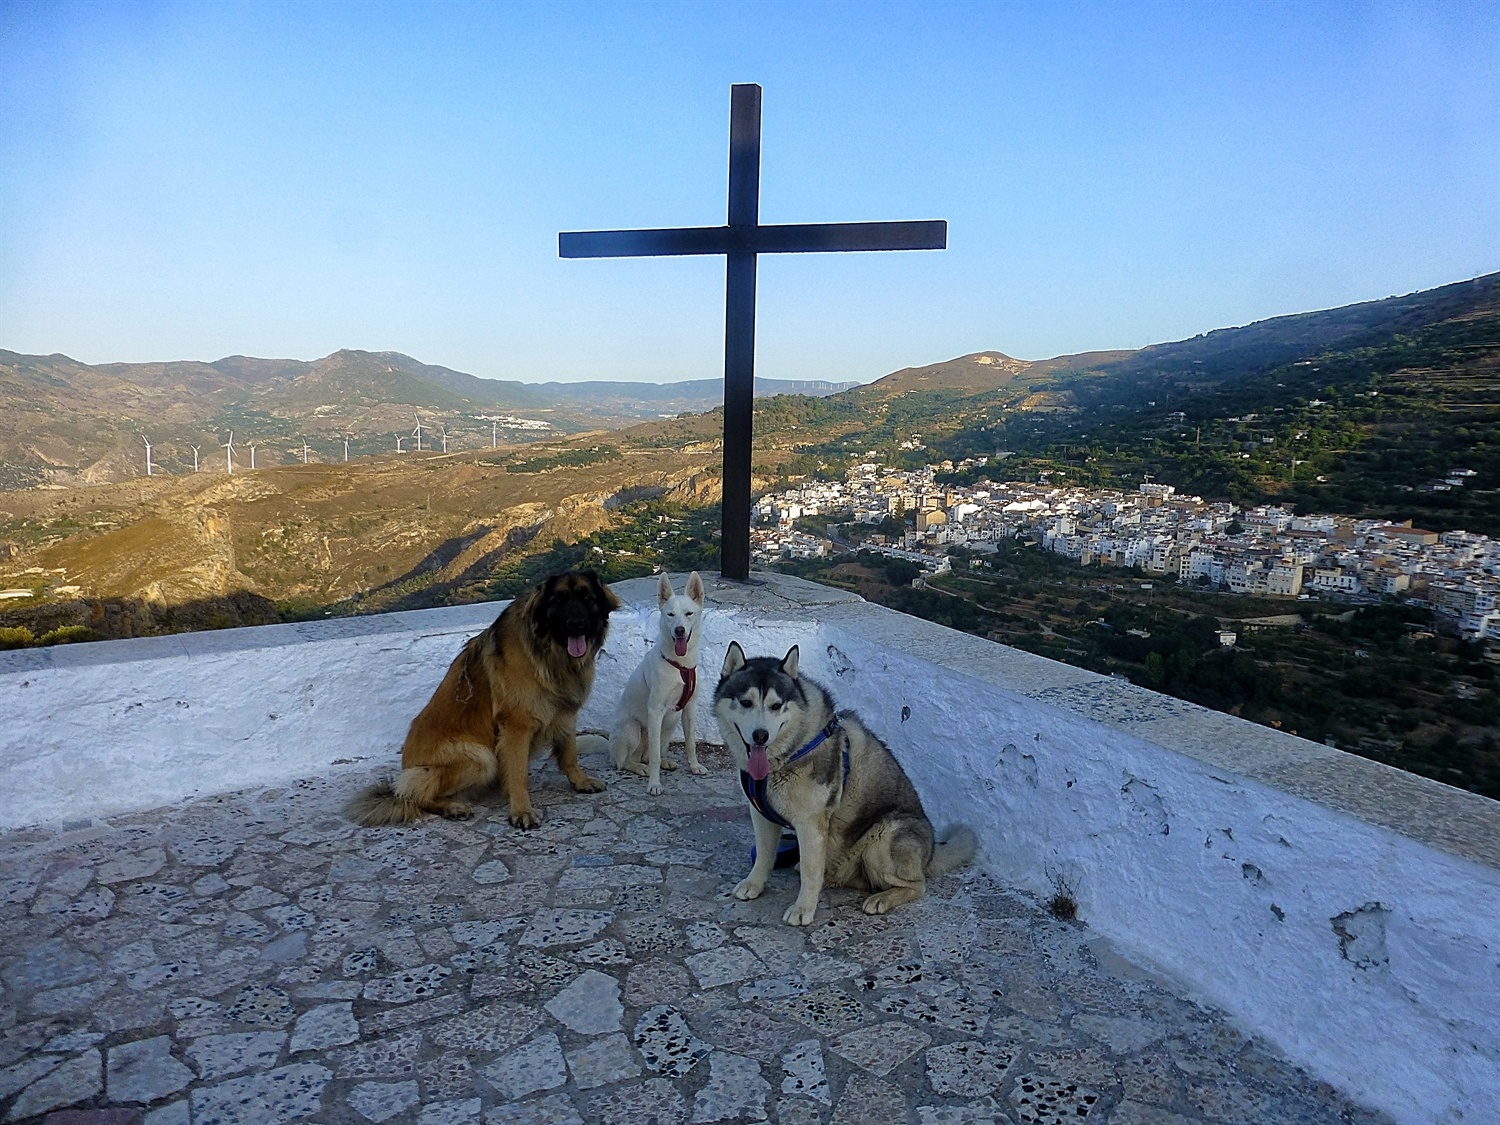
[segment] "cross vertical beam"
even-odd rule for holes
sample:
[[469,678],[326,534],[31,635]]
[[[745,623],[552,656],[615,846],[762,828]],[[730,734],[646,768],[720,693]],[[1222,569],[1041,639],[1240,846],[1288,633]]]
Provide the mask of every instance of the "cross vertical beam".
[[[752,249],[735,249],[726,253],[725,383],[722,502],[721,507],[721,572],[725,578],[742,581],[749,577],[756,295],[757,255]],[[762,90],[757,84],[732,86],[727,220],[730,228],[753,232],[758,225]]]
[[727,578],[743,581],[749,576],[750,481],[752,448],[757,255],[763,253],[798,253],[946,248],[947,226],[944,220],[813,224],[760,225],[758,213],[762,89],[756,84],[737,84],[731,87],[731,126],[727,225],[716,227],[568,232],[559,234],[559,256],[566,258],[663,256],[723,254],[726,258],[724,457],[721,538],[721,573]]

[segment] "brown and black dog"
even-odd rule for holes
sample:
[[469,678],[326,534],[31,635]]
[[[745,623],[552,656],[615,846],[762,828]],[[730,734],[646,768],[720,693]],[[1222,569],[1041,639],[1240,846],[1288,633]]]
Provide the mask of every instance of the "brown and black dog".
[[527,782],[530,759],[550,750],[576,792],[597,792],[605,783],[584,773],[577,762],[576,718],[594,682],[596,654],[607,636],[609,613],[623,604],[593,571],[559,574],[515,599],[486,631],[469,641],[451,665],[431,700],[412,721],[402,751],[402,771],[394,781],[378,784],[358,795],[348,806],[349,815],[364,826],[406,823],[428,812],[459,820],[473,815],[472,805],[455,795],[500,782],[510,805],[509,822],[523,830],[538,827],[542,818],[530,801]]

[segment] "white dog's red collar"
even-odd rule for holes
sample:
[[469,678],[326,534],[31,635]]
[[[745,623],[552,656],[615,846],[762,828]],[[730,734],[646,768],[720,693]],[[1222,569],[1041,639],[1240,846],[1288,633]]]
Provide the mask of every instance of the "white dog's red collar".
[[661,658],[678,670],[683,684],[683,692],[675,707],[675,711],[682,711],[690,701],[695,693],[697,681],[697,672],[696,667],[685,667],[667,657],[663,654]]

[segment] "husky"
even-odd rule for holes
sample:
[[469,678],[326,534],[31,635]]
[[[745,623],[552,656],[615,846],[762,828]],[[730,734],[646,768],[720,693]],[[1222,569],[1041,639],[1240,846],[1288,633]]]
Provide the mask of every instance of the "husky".
[[964,865],[976,854],[975,837],[967,828],[954,828],[940,845],[915,789],[889,748],[851,711],[837,712],[827,689],[798,673],[799,649],[794,645],[784,657],[746,658],[739,642],[730,642],[713,704],[725,743],[740,769],[741,787],[750,806],[756,849],[751,871],[733,890],[736,899],[758,898],[775,863],[782,826],[795,830],[801,858],[799,894],[782,916],[788,925],[805,926],[813,923],[824,882],[873,892],[862,903],[864,912],[882,915],[923,896],[926,880]]
[[667,573],[660,575],[658,586],[660,616],[658,641],[629,679],[619,701],[608,745],[616,769],[647,776],[647,792],[653,796],[662,794],[661,771],[676,769],[675,763],[662,761],[662,753],[680,721],[683,729],[687,769],[699,777],[708,773],[697,757],[693,703],[696,694],[705,594],[702,578],[695,571],[689,575],[683,594],[675,593]]

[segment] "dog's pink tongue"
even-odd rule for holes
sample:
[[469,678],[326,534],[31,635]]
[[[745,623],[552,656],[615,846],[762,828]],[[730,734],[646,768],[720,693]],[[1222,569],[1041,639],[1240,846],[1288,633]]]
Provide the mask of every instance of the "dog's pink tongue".
[[674,638],[675,654],[679,657],[684,657],[687,653],[688,643],[686,638]]
[[760,747],[750,747],[748,757],[748,772],[753,779],[758,781],[767,778],[770,772],[768,755],[765,749]]
[[581,658],[587,653],[587,640],[585,636],[580,635],[569,637],[567,643],[567,650],[570,656],[574,658]]

